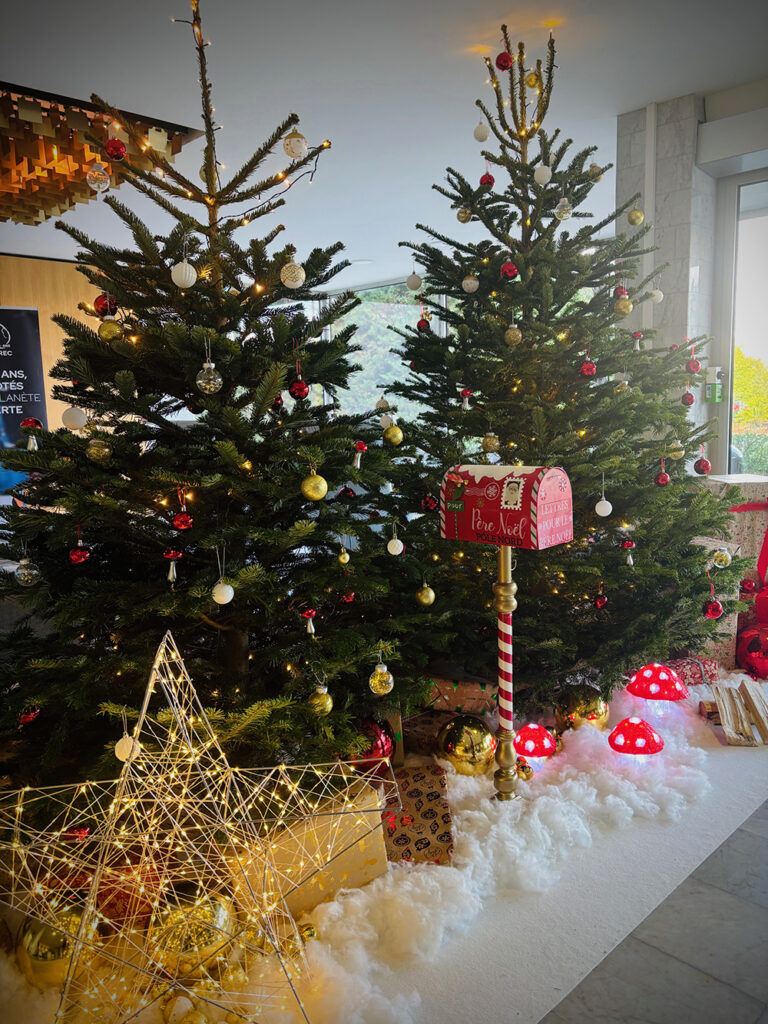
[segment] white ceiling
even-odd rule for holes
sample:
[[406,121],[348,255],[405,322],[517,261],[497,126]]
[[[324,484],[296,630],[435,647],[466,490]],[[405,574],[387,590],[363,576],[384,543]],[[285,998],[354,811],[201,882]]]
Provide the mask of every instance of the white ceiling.
[[[484,171],[471,131],[479,118],[473,100],[490,95],[479,46],[497,53],[500,22],[508,22],[513,39],[524,38],[530,56],[544,55],[548,24],[556,23],[559,72],[546,127],[559,127],[580,146],[597,144],[601,162],[615,157],[615,115],[653,101],[729,87],[764,75],[768,6],[763,0],[651,0],[632,3],[603,0],[557,0],[552,4],[461,0],[299,0],[272,4],[250,0],[201,0],[204,28],[212,43],[209,55],[217,115],[224,126],[219,135],[219,159],[235,168],[289,110],[298,112],[310,143],[333,139],[313,185],[297,184],[279,217],[300,252],[341,239],[351,260],[372,260],[352,266],[339,281],[350,286],[393,279],[408,272],[409,261],[396,242],[416,238],[416,220],[453,233],[459,228],[445,200],[430,189],[449,164],[473,179]],[[171,16],[188,17],[185,0],[102,0],[101,4],[78,0],[17,2],[4,8],[0,54],[3,80],[86,99],[94,90],[119,107],[195,127],[200,126],[196,66],[187,26],[171,24]],[[48,224],[36,227],[0,224],[1,251],[68,258],[74,255],[69,239]],[[114,241],[120,238],[113,214],[99,203],[67,212],[66,218],[88,233]],[[124,187],[120,194],[159,232],[164,230],[163,216]],[[614,181],[608,174],[594,192],[594,212],[601,215],[612,206]],[[192,143],[178,161],[193,176],[200,165],[199,143]]]

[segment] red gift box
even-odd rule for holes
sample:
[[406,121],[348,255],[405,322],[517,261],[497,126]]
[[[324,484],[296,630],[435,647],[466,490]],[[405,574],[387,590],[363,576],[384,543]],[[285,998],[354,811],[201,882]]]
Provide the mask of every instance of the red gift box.
[[718,680],[718,663],[716,659],[705,657],[699,658],[687,657],[666,661],[667,666],[676,672],[684,684],[688,687],[706,684],[710,685]]

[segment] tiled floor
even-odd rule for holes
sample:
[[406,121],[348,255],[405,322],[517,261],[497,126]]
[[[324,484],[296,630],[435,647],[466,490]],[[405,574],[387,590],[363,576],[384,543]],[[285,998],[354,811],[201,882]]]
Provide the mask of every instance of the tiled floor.
[[768,1024],[768,805],[767,801],[573,990],[539,1024],[753,1024]]

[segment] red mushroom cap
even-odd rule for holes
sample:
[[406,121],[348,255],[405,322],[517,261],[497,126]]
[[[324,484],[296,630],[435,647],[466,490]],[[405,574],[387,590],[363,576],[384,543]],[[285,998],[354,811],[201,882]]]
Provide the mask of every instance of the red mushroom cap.
[[359,440],[354,443],[355,450],[359,452],[363,452],[363,453],[368,451],[368,447],[366,442]]
[[608,737],[609,745],[618,752],[627,754],[642,755],[657,753],[663,749],[664,744],[661,738],[648,723],[637,717],[623,719],[613,730]]
[[676,672],[663,664],[655,663],[649,663],[633,674],[627,687],[627,691],[635,696],[651,700],[659,700],[676,701],[688,697],[689,693],[687,689]]
[[474,393],[470,388],[464,388],[460,393],[461,397],[466,398],[473,397]]
[[313,619],[316,615],[316,610],[313,608],[309,608],[302,612],[300,616],[306,619]]
[[545,757],[554,754],[556,749],[555,742],[550,732],[540,725],[530,722],[517,732],[514,741],[514,749],[520,756],[535,757]]

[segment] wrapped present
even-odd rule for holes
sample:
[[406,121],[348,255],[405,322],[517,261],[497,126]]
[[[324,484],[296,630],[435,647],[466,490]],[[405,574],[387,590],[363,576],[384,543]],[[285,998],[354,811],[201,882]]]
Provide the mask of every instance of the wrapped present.
[[405,720],[403,724],[403,733],[404,745],[406,754],[421,754],[427,756],[436,753],[437,748],[436,743],[438,733],[443,724],[456,716],[456,711],[442,711],[428,710]]
[[399,709],[386,712],[385,716],[392,730],[394,741],[394,750],[390,757],[390,762],[393,767],[401,766],[404,762],[405,750],[404,746],[402,717]]
[[717,660],[711,657],[685,657],[666,661],[667,666],[675,671],[684,684],[688,687],[706,684],[710,685],[718,680],[719,674],[719,666]]
[[410,861],[424,863],[449,864],[454,844],[451,813],[446,798],[446,772],[436,764],[423,766],[399,768],[394,772],[403,806],[397,810],[398,797],[394,794],[389,798],[387,809],[382,815],[387,856],[390,861]]
[[485,682],[463,681],[437,677],[431,678],[432,686],[425,706],[437,710],[443,710],[455,713],[476,714],[481,715],[494,709],[497,697],[497,686]]

